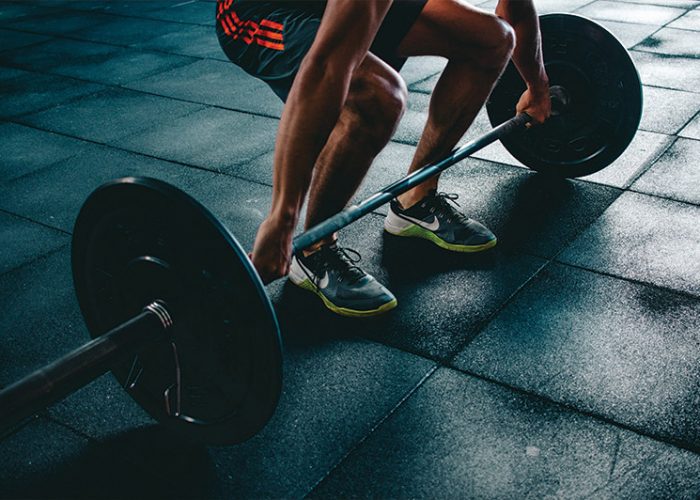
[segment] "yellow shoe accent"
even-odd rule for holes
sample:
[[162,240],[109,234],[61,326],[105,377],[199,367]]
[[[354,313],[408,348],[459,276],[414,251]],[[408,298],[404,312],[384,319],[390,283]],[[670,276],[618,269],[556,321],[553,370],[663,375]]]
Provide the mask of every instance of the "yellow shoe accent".
[[434,233],[423,228],[415,224],[413,224],[397,233],[389,233],[403,237],[415,237],[425,239],[430,241],[436,245],[442,248],[450,251],[468,253],[479,252],[487,250],[497,245],[497,239],[494,239],[486,243],[478,245],[462,245],[450,243],[443,240]]
[[395,298],[392,300],[375,309],[369,310],[357,310],[340,307],[334,304],[309,280],[305,279],[299,284],[292,282],[301,288],[312,292],[319,296],[327,309],[339,315],[347,317],[367,317],[380,315],[396,307],[398,302]]

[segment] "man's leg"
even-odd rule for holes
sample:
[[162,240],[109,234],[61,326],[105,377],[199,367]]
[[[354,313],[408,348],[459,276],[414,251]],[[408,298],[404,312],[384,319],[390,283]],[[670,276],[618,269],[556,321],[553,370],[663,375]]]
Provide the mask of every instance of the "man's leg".
[[[390,67],[370,52],[359,67],[352,81],[347,100],[338,122],[321,153],[314,168],[314,176],[311,184],[305,226],[310,228],[342,210],[353,196],[367,172],[374,159],[390,140],[405,110],[407,91],[403,79]],[[320,244],[332,242],[332,236]]]
[[[395,71],[372,54],[368,54],[353,77],[347,99],[338,121],[316,163],[309,194],[306,227],[311,227],[343,209],[355,192],[375,157],[389,141],[404,111],[407,92],[403,81]],[[391,292],[357,266],[356,252],[335,245],[334,235],[302,253],[293,257],[289,273],[290,280],[297,285],[318,295],[327,308],[338,314],[349,316],[370,316],[383,313],[395,307],[398,302]]]
[[[435,55],[445,57],[449,60],[432,93],[427,122],[408,172],[410,172],[444,156],[452,150],[471,124],[490,93],[495,83],[510,58],[515,42],[513,30],[508,24],[495,16],[458,0],[429,0],[418,19],[399,46],[399,52],[402,56]],[[432,190],[437,188],[438,181],[436,177],[400,196],[399,200],[402,206],[409,207],[424,198]]]

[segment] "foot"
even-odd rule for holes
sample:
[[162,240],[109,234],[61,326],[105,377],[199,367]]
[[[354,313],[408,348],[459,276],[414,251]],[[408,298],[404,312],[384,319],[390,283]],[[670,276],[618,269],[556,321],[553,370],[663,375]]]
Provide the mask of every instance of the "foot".
[[477,252],[486,250],[495,246],[497,242],[496,236],[487,228],[478,222],[467,217],[455,207],[457,195],[432,191],[419,202],[407,209],[403,208],[396,199],[391,201],[384,227],[387,232],[399,236],[424,238],[445,249],[458,252]]
[[319,250],[307,256],[295,255],[290,266],[289,277],[294,284],[312,292],[319,296],[327,308],[337,314],[344,316],[361,317],[378,315],[396,307],[397,301],[391,292],[356,265],[360,258],[359,254],[353,250],[339,247],[335,244],[322,246]]

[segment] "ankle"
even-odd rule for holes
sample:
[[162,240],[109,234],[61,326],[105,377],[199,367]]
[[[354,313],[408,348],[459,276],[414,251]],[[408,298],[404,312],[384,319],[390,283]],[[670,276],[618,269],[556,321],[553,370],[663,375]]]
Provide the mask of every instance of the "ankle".
[[408,193],[405,193],[396,198],[398,202],[401,209],[406,210],[416,205],[422,201],[430,192],[430,190],[424,192],[422,191],[416,192],[412,191]]
[[324,239],[302,250],[302,254],[305,258],[315,253],[322,249],[325,245],[326,246],[332,245],[337,243],[337,238],[334,234],[334,236]]

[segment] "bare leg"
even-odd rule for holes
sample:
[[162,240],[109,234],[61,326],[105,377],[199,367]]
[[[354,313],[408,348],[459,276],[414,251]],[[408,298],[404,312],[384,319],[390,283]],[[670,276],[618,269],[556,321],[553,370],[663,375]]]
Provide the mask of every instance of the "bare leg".
[[[514,46],[514,35],[509,25],[493,15],[458,0],[429,0],[419,18],[402,42],[399,49],[403,56],[436,55],[447,57],[449,61],[437,83],[431,97],[427,122],[409,169],[409,173],[444,156],[452,150],[471,124],[488,96],[510,57]],[[430,190],[437,189],[438,181],[437,176],[398,197],[402,206],[409,207],[424,198]]]
[[[395,71],[372,54],[368,54],[354,75],[347,100],[337,124],[317,160],[311,185],[305,227],[309,228],[342,210],[356,191],[375,157],[390,140],[405,109],[406,89],[402,79]],[[312,251],[323,244],[334,241],[334,235],[307,250]]]

